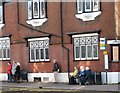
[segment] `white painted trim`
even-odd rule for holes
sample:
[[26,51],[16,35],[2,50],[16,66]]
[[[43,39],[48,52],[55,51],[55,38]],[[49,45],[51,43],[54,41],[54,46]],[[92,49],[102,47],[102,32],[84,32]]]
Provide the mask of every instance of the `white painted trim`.
[[[44,82],[43,78],[45,77],[49,77],[49,81],[47,82],[54,82],[54,74],[52,73],[44,73],[38,72],[40,73],[28,73],[28,81],[30,82],[34,82],[34,77],[41,77],[41,82]],[[107,72],[108,82],[108,84],[116,83],[120,82],[119,76],[120,78],[120,72]],[[68,77],[68,73],[58,73],[58,82],[69,82]],[[0,73],[0,81],[6,81],[7,79],[7,73]],[[106,72],[101,72],[101,74],[102,84],[106,83]]]
[[107,40],[107,44],[120,44],[120,40]]
[[10,40],[10,38],[8,37],[0,37],[0,40]]
[[101,11],[97,11],[97,12],[86,13],[78,14],[74,15],[77,17],[75,18],[82,19],[83,21],[87,21],[96,20],[94,19],[102,13]]
[[26,23],[32,25],[33,27],[38,26],[42,26],[44,22],[45,23],[48,19],[46,18],[42,19],[33,19],[25,21],[28,22]]
[[4,27],[5,24],[1,24],[0,22],[0,30],[3,26]]
[[80,37],[89,36],[95,36],[99,34],[97,33],[90,33],[88,34],[84,34],[72,35],[72,38]]
[[[48,79],[50,80],[46,82],[53,82],[55,81],[54,78],[54,73],[43,73],[39,72],[41,73],[29,73],[28,76],[28,80],[29,82],[33,82],[34,81],[34,77],[40,77],[41,78],[41,82],[45,82],[47,81],[44,81],[44,79],[45,77],[50,78]],[[58,73],[58,82],[69,82],[68,77],[68,73]]]
[[[107,72],[107,78],[108,84],[117,83],[119,83],[120,81],[119,76],[120,78],[120,72]],[[105,82],[106,84],[106,72],[102,72],[101,75],[103,85]]]
[[41,38],[32,38],[27,40],[29,41],[33,41],[44,40],[49,40],[49,38],[47,37],[43,37]]

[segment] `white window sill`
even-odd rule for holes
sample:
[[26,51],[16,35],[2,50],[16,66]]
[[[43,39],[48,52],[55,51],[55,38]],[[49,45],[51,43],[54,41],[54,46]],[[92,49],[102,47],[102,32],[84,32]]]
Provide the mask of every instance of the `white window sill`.
[[96,20],[94,19],[102,13],[101,11],[97,11],[97,12],[86,13],[78,14],[74,15],[77,17],[75,18],[82,19],[83,21],[87,21]]
[[43,19],[33,19],[25,21],[28,22],[26,23],[31,25],[34,26],[42,26],[43,24],[44,23],[49,19],[45,18]]
[[0,30],[3,26],[4,28],[4,24],[0,23]]

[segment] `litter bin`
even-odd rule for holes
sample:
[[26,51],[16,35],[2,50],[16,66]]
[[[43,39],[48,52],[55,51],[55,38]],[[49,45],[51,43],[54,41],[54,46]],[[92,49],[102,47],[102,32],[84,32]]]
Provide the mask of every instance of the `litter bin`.
[[21,77],[22,81],[25,80],[28,82],[28,72],[25,70],[21,70]]
[[102,72],[94,72],[94,80],[95,84],[102,84],[101,73]]

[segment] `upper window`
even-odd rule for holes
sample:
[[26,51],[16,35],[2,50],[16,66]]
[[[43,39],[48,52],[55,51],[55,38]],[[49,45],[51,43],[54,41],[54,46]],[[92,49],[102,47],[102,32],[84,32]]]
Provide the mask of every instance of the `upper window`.
[[45,0],[29,0],[28,3],[28,19],[39,19],[47,17],[46,16],[46,4]]
[[86,34],[88,35],[85,34],[83,34],[79,36],[73,36],[74,38],[74,59],[77,60],[87,60],[98,59],[98,35],[96,34],[90,35]]
[[10,60],[10,38],[6,37],[4,38],[0,38],[0,60]]
[[93,12],[101,10],[100,9],[100,0],[77,0],[77,12],[80,13]]
[[37,38],[33,39],[29,39],[28,42],[29,40],[30,50],[30,60],[31,62],[44,61],[49,61],[49,38]]
[[0,0],[0,24],[4,23],[3,22],[3,4]]
[[100,7],[100,0],[77,0],[77,12],[76,17],[82,19],[84,21],[88,21],[96,19],[94,18],[101,14]]

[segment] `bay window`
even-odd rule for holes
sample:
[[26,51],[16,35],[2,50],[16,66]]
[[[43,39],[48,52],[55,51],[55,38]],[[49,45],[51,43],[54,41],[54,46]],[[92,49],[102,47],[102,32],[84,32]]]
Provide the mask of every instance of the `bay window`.
[[75,16],[78,18],[82,19],[84,21],[88,21],[96,19],[94,18],[101,14],[100,7],[100,0],[77,0],[77,14]]
[[43,23],[47,21],[46,14],[46,1],[44,0],[28,0],[27,7],[28,5],[28,20],[26,21],[27,23],[32,25],[33,26],[42,26]]

